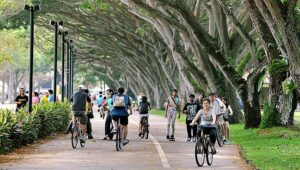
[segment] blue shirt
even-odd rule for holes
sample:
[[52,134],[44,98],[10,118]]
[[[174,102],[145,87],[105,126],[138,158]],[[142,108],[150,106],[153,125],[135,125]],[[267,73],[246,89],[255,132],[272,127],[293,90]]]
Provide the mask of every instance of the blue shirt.
[[[125,108],[121,109],[117,109],[113,107],[111,111],[111,114],[114,116],[128,116],[128,107],[132,105],[131,104],[129,96],[125,95],[124,96]],[[116,95],[119,95],[120,96],[124,94],[117,94],[113,96],[112,99],[112,103],[113,105],[113,101],[115,100]]]
[[104,98],[105,97],[99,97],[97,101],[97,105],[100,107]]
[[54,102],[54,95],[53,94],[49,96],[48,101],[50,102]]

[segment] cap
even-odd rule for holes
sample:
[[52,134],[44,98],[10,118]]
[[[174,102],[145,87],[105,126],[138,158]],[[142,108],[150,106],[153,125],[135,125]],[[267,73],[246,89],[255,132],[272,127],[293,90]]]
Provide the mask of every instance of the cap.
[[80,85],[79,84],[78,89],[87,89],[86,86],[82,85]]

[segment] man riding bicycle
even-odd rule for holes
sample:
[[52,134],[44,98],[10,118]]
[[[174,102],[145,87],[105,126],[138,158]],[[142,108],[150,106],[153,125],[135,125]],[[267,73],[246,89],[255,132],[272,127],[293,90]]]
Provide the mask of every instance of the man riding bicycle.
[[[88,111],[92,111],[92,107],[91,100],[87,93],[83,92],[85,91],[83,90],[87,88],[83,85],[79,85],[78,90],[78,92],[74,93],[70,100],[72,103],[72,108],[73,118],[72,116],[73,125],[75,125],[75,116],[79,117],[80,124],[80,128],[83,134],[87,133],[86,132],[87,117],[86,113],[86,101],[88,104]],[[80,139],[83,141],[85,140]],[[84,136],[86,136],[85,134]]]
[[203,106],[204,108],[199,111],[196,116],[192,121],[191,126],[194,126],[195,124],[198,120],[200,118],[201,121],[200,126],[203,130],[204,134],[209,134],[210,139],[213,145],[212,148],[212,153],[215,154],[216,152],[214,145],[215,145],[217,133],[216,129],[214,126],[216,122],[216,116],[214,110],[210,108],[210,100],[208,99],[204,99],[203,102]]
[[[113,121],[113,128],[112,132],[115,133],[117,132],[117,122],[120,118],[120,123],[123,131],[120,133],[124,134],[121,136],[123,137],[122,142],[123,146],[124,146],[129,143],[129,140],[127,139],[128,127],[128,117],[130,113],[131,115],[132,113],[131,104],[129,96],[128,96],[124,94],[125,90],[124,87],[120,87],[117,89],[118,93],[119,94],[115,94],[112,98],[112,101],[113,107],[111,111],[111,113]],[[129,114],[128,113],[128,108],[129,110]]]

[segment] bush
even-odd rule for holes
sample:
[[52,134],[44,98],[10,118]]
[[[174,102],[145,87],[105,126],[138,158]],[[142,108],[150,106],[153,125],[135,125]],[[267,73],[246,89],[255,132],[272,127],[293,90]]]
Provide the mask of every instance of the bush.
[[35,142],[37,139],[46,137],[56,132],[63,131],[69,123],[71,116],[71,111],[69,103],[46,103],[33,107],[33,112],[29,114],[25,108],[16,113],[14,113],[8,110],[0,110],[0,153],[5,153],[13,149]]
[[264,104],[264,107],[262,120],[260,126],[260,128],[268,128],[280,125],[278,121],[279,119],[277,112],[276,114],[275,106],[271,105],[266,101]]

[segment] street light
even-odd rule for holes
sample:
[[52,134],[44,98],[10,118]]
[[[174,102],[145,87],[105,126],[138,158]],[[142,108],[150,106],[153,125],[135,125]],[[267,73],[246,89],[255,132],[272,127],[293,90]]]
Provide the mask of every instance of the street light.
[[55,21],[50,21],[49,25],[51,25],[55,27],[55,35],[54,50],[54,102],[56,102],[56,93],[57,89],[56,91],[57,87],[56,89],[57,81],[57,55],[58,39],[58,26],[62,26],[63,25],[62,21],[57,22]]
[[[62,95],[61,93],[62,103],[64,100],[64,91],[65,93],[64,89],[65,85],[64,87],[64,78],[65,70],[64,72],[65,68],[65,36],[69,35],[68,34],[68,31],[59,31],[58,34],[62,36],[62,79],[61,77],[62,81],[62,87],[61,91]],[[62,23],[61,23],[62,25],[64,24]]]
[[23,10],[30,11],[30,54],[29,52],[30,59],[30,63],[29,68],[30,66],[29,83],[29,112],[32,112],[32,97],[33,89],[32,91],[33,81],[33,53],[34,35],[34,12],[40,10],[40,5],[25,5]]

